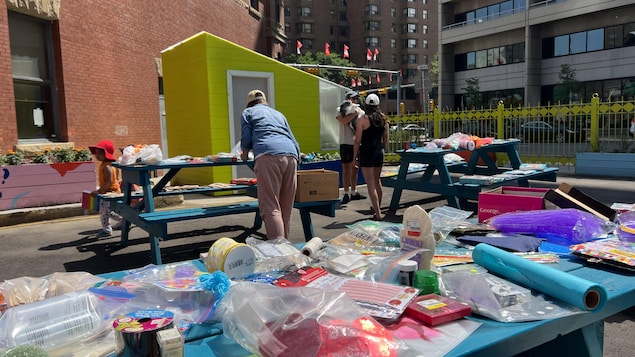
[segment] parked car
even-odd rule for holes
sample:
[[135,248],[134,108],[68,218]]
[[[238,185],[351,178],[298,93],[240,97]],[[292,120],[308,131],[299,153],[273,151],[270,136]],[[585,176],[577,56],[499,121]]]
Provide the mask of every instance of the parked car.
[[563,125],[555,125],[542,121],[530,121],[519,126],[515,134],[517,138],[524,142],[536,142],[553,141],[558,143],[569,142],[581,142],[586,140],[586,131],[582,128],[570,128]]
[[496,126],[496,122],[493,120],[487,120],[485,121],[473,121],[465,122],[458,128],[461,133],[477,136],[482,138],[487,137],[497,137]]

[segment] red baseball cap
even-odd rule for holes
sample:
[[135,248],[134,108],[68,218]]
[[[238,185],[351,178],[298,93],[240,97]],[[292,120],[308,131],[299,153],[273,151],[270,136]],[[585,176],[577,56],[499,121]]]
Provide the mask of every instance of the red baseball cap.
[[104,150],[105,154],[105,158],[110,161],[116,161],[116,158],[114,156],[114,147],[113,143],[109,140],[102,140],[93,146],[89,146],[89,149],[92,154],[95,154],[95,149],[99,148],[100,149]]

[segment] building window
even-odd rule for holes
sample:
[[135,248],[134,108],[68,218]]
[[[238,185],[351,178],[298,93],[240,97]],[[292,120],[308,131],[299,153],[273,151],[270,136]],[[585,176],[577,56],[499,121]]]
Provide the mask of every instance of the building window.
[[379,37],[370,36],[365,38],[365,45],[368,47],[380,47],[380,42]]
[[50,21],[45,21],[10,11],[8,13],[9,37],[11,57],[18,139],[52,139],[58,137],[58,115],[56,97],[56,85],[54,73],[54,66],[52,37]]
[[380,31],[380,22],[376,21],[369,21],[367,22],[366,23],[366,30],[369,31]]
[[298,23],[298,31],[302,33],[313,33],[313,24],[311,23]]
[[427,25],[423,25],[422,33],[424,34],[428,34],[428,27]]
[[291,16],[291,10],[289,6],[285,6],[284,9],[284,16],[288,17]]
[[416,39],[405,39],[404,41],[403,39],[402,48],[405,49],[413,49],[417,47],[417,43]]
[[365,6],[365,14],[368,15],[379,15],[379,9],[377,5],[370,4]]
[[425,55],[424,53],[423,58],[423,64],[428,64],[428,55]]
[[395,23],[392,23],[391,26],[391,31],[392,33],[396,33],[396,27],[397,27]]
[[340,26],[339,29],[339,35],[341,36],[348,37],[349,35],[349,28],[345,26]]
[[423,4],[428,4],[428,0],[423,0],[423,2],[422,0]]
[[347,12],[340,12],[339,15],[339,20],[345,22],[347,21]]
[[329,15],[329,17],[331,21],[335,21],[336,19],[336,15],[334,10],[330,10]]
[[416,9],[414,8],[404,8],[403,11],[402,17],[405,18],[415,18],[416,16]]
[[406,55],[402,55],[402,64],[416,64],[417,62],[417,55],[415,54],[404,54]]
[[285,26],[285,32],[287,35],[291,33],[291,24],[285,22],[284,28]]
[[312,11],[310,7],[298,7],[298,16],[305,17],[311,17],[312,15]]
[[396,17],[397,13],[396,9],[394,8],[392,8],[390,9],[391,17],[395,18],[393,17]]
[[412,23],[408,23],[406,24],[402,24],[402,33],[416,33],[417,31],[416,26],[417,28],[417,25]]
[[304,49],[313,49],[313,41],[312,39],[302,38],[304,39],[300,39],[300,43],[301,42],[303,46],[301,47]]
[[256,10],[257,11],[259,11],[259,0],[250,0],[250,7]]
[[395,48],[397,47],[396,43],[398,42],[394,39],[390,39],[390,46],[391,48]]
[[427,10],[423,10],[422,17],[424,20],[427,19],[428,19],[428,12]]
[[429,45],[428,44],[428,40],[423,40],[423,47],[424,49],[428,49]]
[[396,64],[397,62],[397,56],[395,54],[391,54],[391,64]]
[[347,1],[349,0],[340,0],[340,5],[345,6],[347,6]]

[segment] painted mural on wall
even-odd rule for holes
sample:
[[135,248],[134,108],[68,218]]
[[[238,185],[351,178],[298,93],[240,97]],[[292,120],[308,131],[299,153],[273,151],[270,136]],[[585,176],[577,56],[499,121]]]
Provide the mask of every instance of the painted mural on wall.
[[72,162],[70,163],[38,164],[12,165],[1,167],[0,194],[0,210],[6,210],[74,203],[81,202],[81,195],[84,190],[94,190],[96,186],[96,167],[94,162]]

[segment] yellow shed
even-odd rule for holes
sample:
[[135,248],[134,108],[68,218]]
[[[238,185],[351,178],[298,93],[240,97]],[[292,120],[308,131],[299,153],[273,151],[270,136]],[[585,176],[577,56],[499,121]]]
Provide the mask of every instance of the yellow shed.
[[[270,106],[282,112],[287,118],[302,152],[329,152],[338,150],[338,127],[335,117],[336,109],[348,89],[208,33],[201,32],[164,50],[162,54],[162,64],[165,101],[167,148],[162,148],[168,157],[183,155],[198,157],[232,151],[240,139],[240,117],[246,105],[246,94],[253,89],[261,89],[266,95]],[[208,184],[214,182],[228,182],[233,177],[254,177],[253,172],[245,167],[220,167],[207,170],[182,170],[172,184]]]

